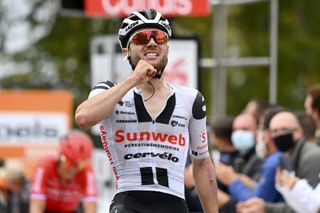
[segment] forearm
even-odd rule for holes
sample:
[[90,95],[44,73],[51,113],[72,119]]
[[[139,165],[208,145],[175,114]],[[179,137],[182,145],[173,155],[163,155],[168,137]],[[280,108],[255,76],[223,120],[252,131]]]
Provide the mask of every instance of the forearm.
[[256,187],[256,182],[252,180],[252,179],[247,176],[243,174],[239,174],[239,178],[247,187],[252,189]]
[[29,211],[32,213],[43,213],[45,210],[45,201],[43,200],[35,200],[31,199],[30,202]]
[[205,213],[214,213],[218,212],[217,191],[217,185],[213,165],[209,157],[201,160],[193,160],[193,174],[196,187],[197,190],[200,198],[201,203]]
[[230,184],[228,188],[230,195],[237,201],[245,201],[255,196],[255,191],[252,191],[239,179]]
[[87,203],[83,203],[83,205],[84,213],[96,213],[96,202],[85,202]]
[[80,128],[86,130],[95,125],[104,119],[112,110],[125,94],[132,88],[137,84],[132,78],[127,78],[127,79],[114,86],[107,90],[89,99],[88,99],[78,106],[75,113],[75,120]]
[[184,173],[184,177],[185,185],[187,188],[191,188],[194,187],[194,183],[193,174],[192,164],[189,165],[189,166],[185,168]]

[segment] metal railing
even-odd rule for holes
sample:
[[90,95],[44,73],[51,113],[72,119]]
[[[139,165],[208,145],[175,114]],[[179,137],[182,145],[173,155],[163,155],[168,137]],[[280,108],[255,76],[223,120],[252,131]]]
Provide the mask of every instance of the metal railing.
[[[200,60],[200,66],[213,69],[212,81],[214,84],[212,91],[213,97],[211,103],[211,111],[215,117],[224,116],[226,108],[226,82],[227,76],[226,68],[229,67],[252,66],[269,66],[269,103],[277,103],[277,51],[278,29],[278,0],[212,0],[210,2],[213,7],[213,38],[213,45],[212,49],[213,53],[213,58],[204,58]],[[269,21],[269,36],[270,40],[269,45],[269,56],[261,57],[230,58],[227,58],[225,53],[227,48],[226,42],[227,28],[227,12],[226,7],[232,5],[252,3],[256,3],[257,2],[270,2]]]

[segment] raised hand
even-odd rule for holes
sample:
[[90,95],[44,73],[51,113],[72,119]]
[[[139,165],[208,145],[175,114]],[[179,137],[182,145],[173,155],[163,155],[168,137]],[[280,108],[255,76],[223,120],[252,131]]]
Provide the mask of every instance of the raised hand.
[[145,83],[147,82],[156,75],[157,71],[152,65],[147,62],[143,60],[140,60],[137,64],[137,65],[134,70],[131,76],[137,83],[138,84]]

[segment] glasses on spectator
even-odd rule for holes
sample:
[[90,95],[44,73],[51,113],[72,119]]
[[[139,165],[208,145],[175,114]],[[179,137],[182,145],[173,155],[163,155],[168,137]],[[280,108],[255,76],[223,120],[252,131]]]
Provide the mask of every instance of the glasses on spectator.
[[62,154],[60,158],[61,160],[61,161],[65,168],[69,169],[73,168],[77,168],[78,171],[79,169],[79,171],[83,169],[84,169],[87,164],[87,161],[84,160],[80,161],[75,161],[70,159],[63,155]]
[[169,39],[168,35],[164,32],[160,30],[157,30],[153,29],[151,30],[144,30],[134,34],[130,37],[128,44],[131,42],[136,45],[144,45],[148,44],[148,43],[151,38],[152,37],[155,41],[158,44],[162,44],[166,43]]

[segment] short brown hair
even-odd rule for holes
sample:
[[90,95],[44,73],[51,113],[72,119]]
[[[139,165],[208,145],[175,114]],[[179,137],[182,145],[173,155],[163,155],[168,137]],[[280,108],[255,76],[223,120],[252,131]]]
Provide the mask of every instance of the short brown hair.
[[307,94],[308,95],[312,98],[311,102],[311,106],[312,110],[317,112],[320,113],[320,84],[316,84],[309,87]]

